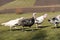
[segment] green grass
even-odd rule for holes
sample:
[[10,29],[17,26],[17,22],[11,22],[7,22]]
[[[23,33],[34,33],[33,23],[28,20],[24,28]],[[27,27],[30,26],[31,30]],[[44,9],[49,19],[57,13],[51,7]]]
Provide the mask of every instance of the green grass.
[[[39,28],[38,30],[32,31],[24,31],[24,32],[20,30],[11,31],[10,33],[9,28],[10,27],[5,26],[7,27],[3,26],[0,25],[0,40],[60,40],[60,28],[57,28],[53,29],[54,25],[49,23],[47,20],[50,18],[51,18],[60,14],[60,12],[56,12],[54,13],[50,12],[46,12],[48,13],[48,17],[47,17],[45,21],[44,19],[44,21],[41,25],[45,26],[49,26],[44,28]],[[30,18],[32,15],[32,13],[28,13],[26,14],[19,14],[21,15],[15,14],[0,14],[0,24],[4,22],[9,21],[9,20],[18,18],[24,16],[22,17]],[[44,12],[42,13],[37,13],[36,17],[37,15],[37,17],[44,14]],[[32,29],[35,29],[35,23],[32,27]],[[31,30],[31,28],[27,28],[29,29],[25,29],[27,30]],[[18,28],[22,26],[17,26]]]
[[0,11],[1,9],[12,8],[18,8],[16,7],[20,8],[27,7],[32,7],[34,5],[35,1],[36,0],[16,0],[14,1],[13,1],[4,5],[0,7]]

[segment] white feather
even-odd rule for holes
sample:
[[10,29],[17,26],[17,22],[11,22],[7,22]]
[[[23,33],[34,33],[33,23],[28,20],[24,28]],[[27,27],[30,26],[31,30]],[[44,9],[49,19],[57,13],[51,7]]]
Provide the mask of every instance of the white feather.
[[36,18],[35,23],[42,23],[47,16],[47,14],[45,14]]
[[17,25],[14,24],[17,24],[19,20],[21,20],[25,18],[24,17],[18,18],[17,19],[8,21],[9,22],[1,23],[1,25],[8,26],[11,28],[12,27]]

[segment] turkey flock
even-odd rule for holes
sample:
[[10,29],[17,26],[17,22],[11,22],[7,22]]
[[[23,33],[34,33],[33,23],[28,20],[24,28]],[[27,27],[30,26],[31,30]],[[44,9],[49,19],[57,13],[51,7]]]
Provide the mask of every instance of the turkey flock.
[[[32,17],[30,18],[21,17],[13,20],[7,21],[9,22],[1,23],[1,25],[8,26],[9,26],[11,31],[12,28],[18,28],[15,26],[22,26],[22,30],[24,30],[24,27],[28,27],[31,28],[35,23],[37,29],[39,25],[40,27],[42,22],[43,23],[45,19],[46,19],[48,14],[46,13],[38,17],[36,17],[36,14],[38,13],[33,13]],[[58,25],[60,22],[60,15],[57,16],[50,19],[48,19],[48,23],[49,22],[53,24],[55,24],[55,26],[59,26]]]

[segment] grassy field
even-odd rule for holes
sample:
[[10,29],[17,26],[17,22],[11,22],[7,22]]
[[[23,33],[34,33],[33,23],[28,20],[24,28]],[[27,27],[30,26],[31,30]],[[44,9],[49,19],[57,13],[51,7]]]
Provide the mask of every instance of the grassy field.
[[[47,20],[50,18],[51,18],[60,14],[60,12],[56,12],[52,13],[53,12],[47,12],[48,16],[41,25],[45,26],[49,26],[48,27],[40,28],[37,30],[35,30],[35,23],[32,27],[32,28],[25,29],[25,31],[24,32],[20,30],[15,30],[10,32],[9,29],[9,27],[2,26],[0,25],[0,40],[60,40],[60,28],[57,28],[53,29],[54,25],[49,23]],[[17,15],[19,14],[13,14],[15,13],[11,14],[13,13],[9,14],[0,14],[0,24],[7,21],[12,20],[10,19],[14,19],[24,16],[22,17],[30,18],[32,15],[32,13],[23,14]],[[42,13],[37,13],[36,17],[37,15],[37,17],[44,14],[44,12]],[[17,26],[15,27],[21,28],[23,26]],[[31,31],[31,29],[34,29],[34,31]]]
[[0,10],[6,9],[9,8],[18,8],[16,7],[21,8],[26,7],[30,7],[34,6],[35,0],[17,0],[13,1],[2,6],[0,6]]

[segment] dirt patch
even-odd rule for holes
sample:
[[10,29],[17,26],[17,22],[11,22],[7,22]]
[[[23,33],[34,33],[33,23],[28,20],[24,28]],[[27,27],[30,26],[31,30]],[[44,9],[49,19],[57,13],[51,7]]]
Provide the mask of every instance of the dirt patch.
[[[45,7],[41,8],[20,8],[18,9],[22,9],[18,11],[21,12],[22,11],[23,13],[34,12],[51,12],[60,11],[60,7],[54,7],[56,8],[52,7]],[[10,9],[0,10],[0,13],[16,13],[16,8],[12,9]]]

